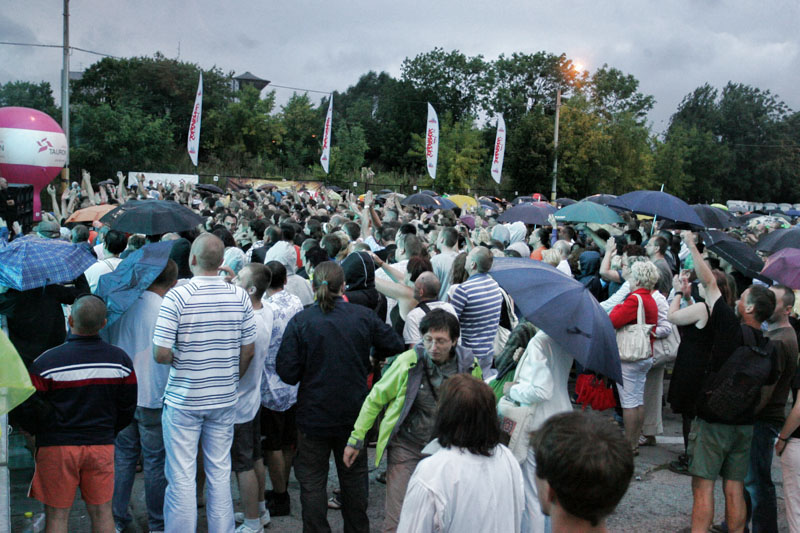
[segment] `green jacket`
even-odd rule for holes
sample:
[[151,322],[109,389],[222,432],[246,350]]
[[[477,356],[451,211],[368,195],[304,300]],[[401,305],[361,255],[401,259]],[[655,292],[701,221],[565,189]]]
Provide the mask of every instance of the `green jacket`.
[[[365,436],[384,407],[386,407],[386,412],[380,425],[375,464],[379,464],[384,451],[389,441],[397,432],[413,406],[414,400],[422,382],[423,366],[417,364],[422,353],[423,346],[420,344],[398,355],[393,363],[387,369],[381,378],[373,387],[363,404],[347,444],[357,449],[363,449]],[[470,349],[458,345],[455,350],[458,361],[458,373],[470,372],[477,379],[482,379],[482,372],[477,360]]]

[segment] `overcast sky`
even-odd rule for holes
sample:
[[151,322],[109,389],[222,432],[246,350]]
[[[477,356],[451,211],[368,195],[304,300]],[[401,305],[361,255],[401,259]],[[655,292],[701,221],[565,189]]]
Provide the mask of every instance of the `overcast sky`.
[[[474,2],[466,0],[347,1],[167,0],[71,0],[71,45],[123,57],[162,54],[197,63],[204,68],[216,66],[239,73],[247,71],[278,84],[327,91],[343,91],[369,70],[384,71],[399,77],[402,60],[438,46],[492,59],[503,53],[545,51],[568,56],[592,71],[606,63],[638,78],[643,93],[654,95],[657,103],[649,118],[654,130],[662,132],[683,96],[706,81],[720,88],[730,80],[773,91],[794,110],[800,109],[799,1],[609,0],[563,1],[515,0]],[[62,44],[62,0],[3,0],[0,12],[0,40],[47,44]],[[49,81],[57,94],[60,89],[61,50],[0,45],[0,83],[16,80]],[[100,58],[76,50],[71,57],[71,70],[82,70]],[[278,102],[284,102],[292,91],[277,90]],[[311,93],[316,103],[321,95]]]

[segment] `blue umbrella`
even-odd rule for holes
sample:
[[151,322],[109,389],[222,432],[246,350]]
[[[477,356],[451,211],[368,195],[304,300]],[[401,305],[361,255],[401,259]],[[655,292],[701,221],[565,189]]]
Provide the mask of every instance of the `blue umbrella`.
[[656,191],[641,190],[624,194],[609,202],[607,206],[621,208],[639,214],[654,216],[674,222],[697,228],[702,228],[706,226],[689,204],[678,198],[667,193]]
[[434,196],[422,193],[417,193],[408,196],[401,201],[401,205],[416,205],[425,208],[430,208],[434,209],[441,208],[441,203]]
[[439,209],[453,209],[458,207],[458,205],[450,199],[438,196],[434,197],[440,204]]
[[9,287],[21,291],[74,280],[98,260],[95,256],[84,248],[64,241],[44,238],[36,236],[25,236],[16,239],[0,250],[0,285]]
[[608,205],[609,203],[617,198],[617,196],[609,194],[596,194],[584,198],[580,201],[587,201],[604,205]]
[[164,269],[175,241],[164,241],[146,245],[132,253],[122,261],[114,271],[100,277],[96,294],[106,302],[108,311],[108,321],[107,326],[112,324],[128,309],[135,303],[138,298],[152,283]]
[[583,284],[545,263],[525,258],[495,258],[490,274],[513,299],[521,315],[552,337],[580,363],[587,368],[610,378],[621,383],[621,368],[615,330],[607,314]]
[[570,222],[580,222],[587,223],[592,222],[602,224],[609,224],[622,223],[623,221],[619,215],[614,210],[601,204],[587,201],[581,201],[562,208],[555,213],[556,220]]
[[526,202],[510,208],[503,213],[498,217],[498,221],[504,223],[511,223],[520,221],[526,224],[547,225],[549,215],[555,213],[556,209],[546,202],[536,202],[528,203]]

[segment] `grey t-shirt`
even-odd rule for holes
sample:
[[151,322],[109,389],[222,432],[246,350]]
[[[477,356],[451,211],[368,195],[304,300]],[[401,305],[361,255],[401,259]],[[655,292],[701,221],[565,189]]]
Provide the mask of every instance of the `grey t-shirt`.
[[423,374],[420,386],[411,409],[395,438],[398,441],[424,447],[432,438],[437,411],[437,400],[441,386],[446,378],[458,373],[457,357],[453,356],[446,362],[440,365],[435,364],[429,357],[423,356],[426,360],[419,363],[424,365],[423,372],[427,372],[428,379]]

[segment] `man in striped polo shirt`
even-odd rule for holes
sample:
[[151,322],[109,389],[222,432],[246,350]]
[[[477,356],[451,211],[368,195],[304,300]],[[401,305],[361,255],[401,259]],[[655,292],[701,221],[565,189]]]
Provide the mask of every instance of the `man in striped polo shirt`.
[[195,480],[198,443],[202,441],[203,459],[208,489],[206,508],[209,531],[234,531],[233,503],[230,490],[231,450],[239,377],[245,373],[253,356],[256,333],[253,308],[247,293],[217,275],[224,253],[224,243],[214,235],[204,233],[193,242],[189,258],[189,265],[194,275],[190,282],[172,289],[164,298],[154,332],[154,356],[159,363],[172,365],[165,391],[162,423],[166,457],[166,475],[168,482],[164,505],[165,531],[184,533],[197,530],[197,511]]
[[460,321],[462,345],[471,349],[478,359],[484,376],[490,376],[493,359],[493,342],[499,325],[503,301],[503,297],[499,286],[488,274],[493,262],[493,256],[486,247],[480,246],[473,249],[468,255],[465,266],[469,279],[457,287],[450,300]]

